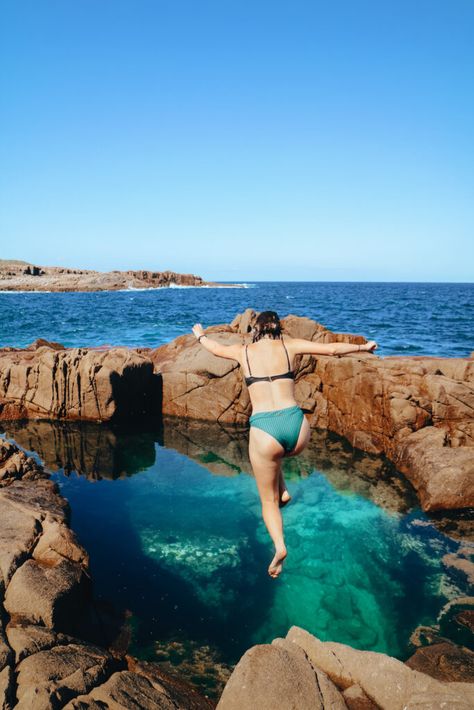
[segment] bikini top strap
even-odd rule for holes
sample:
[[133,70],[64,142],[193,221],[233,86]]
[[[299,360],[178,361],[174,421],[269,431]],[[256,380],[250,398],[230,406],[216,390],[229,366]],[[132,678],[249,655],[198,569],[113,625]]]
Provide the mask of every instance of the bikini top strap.
[[287,349],[284,343],[283,338],[281,338],[281,341],[285,350],[286,355],[288,363],[288,370],[291,371],[290,361]]
[[249,376],[251,376],[251,372],[248,355],[248,343],[245,347],[245,351],[247,363],[249,374]]

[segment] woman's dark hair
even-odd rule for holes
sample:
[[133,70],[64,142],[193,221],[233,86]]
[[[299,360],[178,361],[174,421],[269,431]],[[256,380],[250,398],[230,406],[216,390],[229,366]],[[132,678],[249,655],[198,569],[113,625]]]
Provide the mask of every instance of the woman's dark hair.
[[256,342],[266,336],[276,339],[280,339],[282,330],[281,322],[277,313],[273,311],[264,311],[259,314],[256,320],[252,331],[253,335],[253,342]]

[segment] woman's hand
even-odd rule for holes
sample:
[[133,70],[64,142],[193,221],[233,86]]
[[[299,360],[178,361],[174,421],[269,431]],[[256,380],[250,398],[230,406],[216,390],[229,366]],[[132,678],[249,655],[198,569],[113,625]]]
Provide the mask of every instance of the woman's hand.
[[196,324],[192,327],[192,331],[195,336],[197,339],[202,335],[205,333],[201,324]]
[[376,342],[376,341],[371,340],[364,344],[362,349],[367,350],[365,351],[373,352],[378,346]]

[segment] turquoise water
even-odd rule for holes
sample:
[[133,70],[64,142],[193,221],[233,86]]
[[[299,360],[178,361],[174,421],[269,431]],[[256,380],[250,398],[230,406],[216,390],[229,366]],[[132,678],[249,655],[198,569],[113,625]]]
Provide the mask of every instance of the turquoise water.
[[466,357],[474,350],[472,327],[474,320],[474,284],[386,283],[260,283],[247,288],[183,288],[136,291],[81,293],[0,293],[0,345],[25,346],[40,337],[61,342],[67,346],[91,346],[104,344],[155,347],[191,330],[194,322],[202,322],[205,326],[232,321],[236,314],[250,307],[258,310],[275,309],[283,316],[291,313],[312,318],[334,331],[360,333],[379,342],[379,355],[412,354]]
[[[289,554],[282,577],[273,581],[265,572],[272,555],[271,544],[261,519],[259,501],[246,455],[246,431],[167,420],[163,426],[134,427],[38,422],[4,424],[5,434],[29,451],[35,451],[51,471],[72,507],[72,526],[90,554],[95,594],[131,611],[134,632],[131,652],[149,659],[160,658],[174,640],[182,644],[180,661],[193,663],[195,648],[206,648],[207,659],[232,666],[249,646],[286,634],[290,625],[299,624],[323,640],[339,641],[360,648],[386,652],[404,660],[410,654],[409,635],[419,624],[432,625],[446,601],[468,592],[466,586],[443,566],[442,557],[457,550],[461,542],[441,532],[420,509],[410,486],[386,461],[357,453],[337,437],[314,433],[310,447],[301,457],[285,461],[285,473],[293,500],[283,513]],[[203,668],[194,668],[194,681],[199,683]]]

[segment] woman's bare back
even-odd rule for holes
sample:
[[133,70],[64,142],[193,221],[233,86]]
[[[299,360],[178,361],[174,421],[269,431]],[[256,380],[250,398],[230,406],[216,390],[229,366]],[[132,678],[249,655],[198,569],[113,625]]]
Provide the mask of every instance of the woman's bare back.
[[[242,347],[241,355],[239,361],[242,368],[244,377],[271,377],[286,373],[293,368],[293,360],[290,349],[285,351],[284,340],[263,338],[255,343],[251,343]],[[294,388],[294,380],[289,378],[284,378],[271,381],[265,380],[254,382],[248,387],[253,413],[278,409],[295,405]]]

